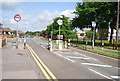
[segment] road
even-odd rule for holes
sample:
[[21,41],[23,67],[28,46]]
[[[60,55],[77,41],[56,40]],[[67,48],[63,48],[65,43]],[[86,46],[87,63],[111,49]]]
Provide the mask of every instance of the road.
[[27,38],[27,42],[26,49],[23,49],[23,39],[20,39],[19,42],[19,46],[17,50],[15,47],[15,39],[8,40],[8,44],[3,48],[2,49],[2,81],[17,81],[15,80],[19,79],[19,81],[26,81],[26,80],[30,81],[34,80],[39,81],[43,80],[48,81],[45,79],[48,79],[50,81],[59,81],[63,80],[68,81],[94,81],[118,81],[120,75],[119,74],[120,69],[118,63],[119,65],[119,61],[115,59],[104,56],[94,53],[92,53],[82,50],[71,47],[68,49],[58,50],[56,45],[54,43],[53,48],[54,48],[52,52],[47,49],[48,41],[46,40],[42,40],[39,38]]
[[38,56],[43,62],[51,71],[57,79],[87,79],[85,80],[91,79],[102,80],[102,81],[107,79],[109,80],[118,81],[120,68],[118,67],[119,61],[115,59],[110,58],[96,54],[91,53],[81,50],[75,49],[77,48],[72,48],[64,50],[58,51],[60,50],[55,50],[52,52],[46,49],[47,47],[48,42],[46,40],[34,39],[28,39],[27,42],[28,44],[31,48]]

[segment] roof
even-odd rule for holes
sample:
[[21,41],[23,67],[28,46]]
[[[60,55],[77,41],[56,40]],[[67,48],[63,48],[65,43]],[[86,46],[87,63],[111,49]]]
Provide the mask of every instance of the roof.
[[10,28],[2,28],[2,31],[13,32]]
[[18,31],[19,34],[24,34],[26,33],[22,31]]
[[0,25],[4,25],[2,24],[0,23]]

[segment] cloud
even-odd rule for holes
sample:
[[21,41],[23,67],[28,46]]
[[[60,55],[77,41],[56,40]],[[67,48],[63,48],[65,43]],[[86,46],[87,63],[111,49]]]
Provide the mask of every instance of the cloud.
[[75,16],[76,15],[72,13],[76,10],[75,9],[73,10],[66,10],[61,13],[61,14],[66,16],[69,17],[70,17],[70,19],[74,18]]
[[13,2],[10,1],[8,2],[3,0],[1,4],[3,6],[0,6],[0,10],[12,10],[16,9],[16,7],[21,3],[19,2],[14,2],[15,1],[13,0]]
[[[20,22],[17,24],[19,24],[18,27],[19,25],[19,30],[26,31],[30,30],[33,31],[41,31],[46,29],[48,27],[46,26],[52,23],[51,21],[56,17],[61,16],[59,15],[64,15],[71,18],[74,18],[75,16],[75,15],[71,13],[75,11],[73,10],[67,10],[63,11],[59,12],[61,11],[56,11],[52,12],[47,10],[45,10],[41,13],[38,13],[38,15],[35,15],[31,13],[32,14],[27,14],[23,12],[25,11],[21,10],[18,10],[21,12],[21,16],[22,18]],[[16,30],[17,29],[16,25],[16,21],[15,23],[14,19],[8,19],[7,15],[4,15],[3,24],[8,27],[8,26],[12,29]]]

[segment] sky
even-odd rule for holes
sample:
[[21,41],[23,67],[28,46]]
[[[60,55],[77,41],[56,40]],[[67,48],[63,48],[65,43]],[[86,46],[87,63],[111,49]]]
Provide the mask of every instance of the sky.
[[[53,19],[56,17],[59,17],[60,15],[64,15],[68,17],[73,18],[75,17],[75,14],[71,13],[75,11],[76,6],[76,2],[3,2],[2,4],[2,8],[0,7],[1,8],[0,11],[1,12],[0,15],[3,17],[0,19],[0,23],[1,22],[3,23],[3,27],[7,27],[12,29],[13,30],[18,30],[16,29],[23,31],[41,31],[46,29],[47,25],[51,24]],[[22,18],[21,21],[18,22],[18,26],[14,19],[15,14],[20,14],[21,18]]]

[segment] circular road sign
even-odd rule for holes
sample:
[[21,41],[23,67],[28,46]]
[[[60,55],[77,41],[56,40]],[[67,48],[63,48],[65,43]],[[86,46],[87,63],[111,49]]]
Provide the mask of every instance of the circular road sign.
[[62,25],[63,21],[60,19],[56,22],[60,25]]
[[21,16],[18,14],[17,13],[14,17],[14,20],[17,22],[21,20]]

